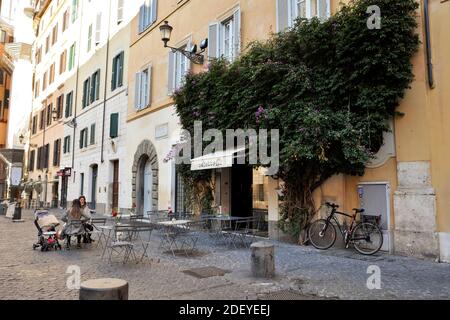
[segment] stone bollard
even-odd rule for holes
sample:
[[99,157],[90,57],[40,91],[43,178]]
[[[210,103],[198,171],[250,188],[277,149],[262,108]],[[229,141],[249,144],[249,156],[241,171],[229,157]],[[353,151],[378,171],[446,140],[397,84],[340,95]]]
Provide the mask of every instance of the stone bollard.
[[253,277],[271,278],[275,276],[275,268],[274,249],[274,245],[268,242],[261,241],[263,242],[256,242],[251,245],[251,269]]
[[127,282],[121,279],[107,278],[103,279],[96,279],[88,280],[82,283],[80,287],[79,300],[128,300],[128,292],[129,286]]

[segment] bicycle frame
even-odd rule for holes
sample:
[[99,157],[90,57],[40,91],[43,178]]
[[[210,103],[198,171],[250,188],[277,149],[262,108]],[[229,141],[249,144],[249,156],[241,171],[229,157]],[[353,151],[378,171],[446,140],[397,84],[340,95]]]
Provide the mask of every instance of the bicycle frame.
[[[357,215],[357,213],[350,215],[346,213],[342,212],[336,210],[336,208],[333,208],[330,214],[326,219],[327,223],[326,225],[328,229],[328,226],[331,222],[332,218],[333,219],[338,227],[339,231],[343,237],[344,241],[346,245],[348,244],[350,240],[356,240],[354,239],[350,239],[349,235],[350,236],[356,224],[355,223]],[[349,228],[348,229],[344,229],[344,228],[335,217],[336,214],[342,215],[351,218],[351,223]],[[347,237],[345,236],[345,232],[347,232]]]

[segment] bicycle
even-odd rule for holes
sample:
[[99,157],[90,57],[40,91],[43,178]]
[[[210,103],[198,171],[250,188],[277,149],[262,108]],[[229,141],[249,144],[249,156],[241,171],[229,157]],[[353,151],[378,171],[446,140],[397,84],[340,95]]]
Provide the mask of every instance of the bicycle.
[[[328,249],[333,246],[336,240],[336,229],[331,220],[334,220],[340,231],[343,237],[346,249],[352,243],[355,249],[360,253],[364,255],[373,255],[381,249],[383,242],[383,234],[377,225],[369,222],[359,222],[355,223],[356,219],[358,213],[364,213],[364,209],[352,209],[356,212],[352,215],[337,211],[339,207],[338,205],[332,203],[326,202],[327,206],[332,208],[330,215],[325,219],[319,219],[313,222],[308,229],[308,236],[311,243],[315,248],[322,250]],[[351,218],[350,226],[346,229],[339,223],[335,216],[337,214]]]

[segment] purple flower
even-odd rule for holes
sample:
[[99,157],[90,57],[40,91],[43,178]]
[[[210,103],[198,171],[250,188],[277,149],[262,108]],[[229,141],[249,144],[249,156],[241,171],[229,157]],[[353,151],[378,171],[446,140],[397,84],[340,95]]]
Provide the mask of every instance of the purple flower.
[[197,111],[194,111],[193,114],[194,117],[199,117],[200,115],[201,114]]
[[262,105],[260,105],[255,113],[255,117],[257,122],[259,122],[262,116],[265,112],[265,110]]

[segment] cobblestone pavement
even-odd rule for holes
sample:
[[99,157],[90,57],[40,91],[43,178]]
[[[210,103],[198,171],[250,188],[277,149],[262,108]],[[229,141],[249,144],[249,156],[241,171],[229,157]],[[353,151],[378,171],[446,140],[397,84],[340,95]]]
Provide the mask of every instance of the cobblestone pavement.
[[[81,269],[81,280],[106,277],[122,278],[130,283],[130,299],[216,299],[239,300],[263,298],[265,294],[287,289],[300,293],[304,299],[321,299],[325,298],[344,299],[450,299],[450,265],[384,254],[368,257],[362,256],[350,250],[333,249],[326,251],[319,251],[309,247],[303,247],[275,242],[275,253],[277,276],[271,280],[260,280],[252,278],[250,274],[250,249],[232,249],[219,245],[215,247],[207,236],[200,239],[198,246],[200,252],[192,257],[176,256],[162,252],[158,247],[159,243],[157,233],[153,234],[150,254],[153,261],[140,264],[129,263],[125,265],[119,262],[111,264],[100,258],[101,250],[92,245],[79,249],[48,252],[32,251],[32,245],[36,240],[37,231],[32,222],[32,215],[30,211],[24,211],[23,215],[24,223],[14,223],[8,219],[0,216],[0,299],[78,299],[78,290],[67,290],[66,281],[70,275],[66,271],[69,266],[78,265]],[[212,266],[231,271],[223,276],[200,279],[181,272],[190,268]],[[369,290],[366,285],[368,277],[367,268],[372,265],[378,266],[381,271],[381,289]]]

